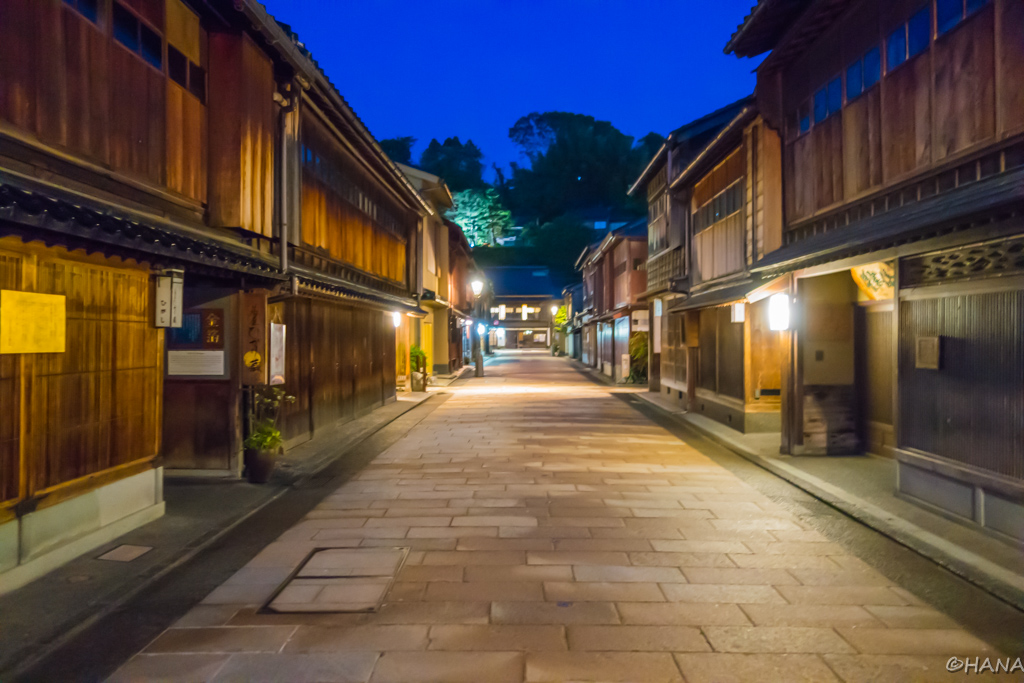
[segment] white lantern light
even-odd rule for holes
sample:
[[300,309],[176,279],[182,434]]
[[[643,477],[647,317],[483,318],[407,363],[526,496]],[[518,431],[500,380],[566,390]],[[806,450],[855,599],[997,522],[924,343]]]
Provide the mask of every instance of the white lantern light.
[[474,279],[471,284],[472,290],[475,296],[480,296],[483,290],[484,285],[483,281],[479,279]]
[[398,312],[393,312],[392,317],[393,323],[395,328],[399,328],[401,324],[401,314]]
[[480,323],[477,327],[477,331],[479,335],[481,335],[485,334],[486,330],[486,326],[484,324]]
[[559,309],[560,308],[556,305],[552,305],[550,308],[551,315],[554,316],[556,315]]
[[790,325],[790,304],[789,295],[780,293],[771,296],[769,300],[768,313],[770,330],[775,331],[784,331],[789,329]]

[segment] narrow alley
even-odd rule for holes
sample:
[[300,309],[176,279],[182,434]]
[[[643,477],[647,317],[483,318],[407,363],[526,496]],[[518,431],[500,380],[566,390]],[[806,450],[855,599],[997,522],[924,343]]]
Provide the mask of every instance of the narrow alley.
[[[721,449],[698,449],[630,404],[630,390],[598,384],[565,359],[542,352],[502,353],[486,366],[487,377],[460,380],[416,410],[425,417],[124,665],[109,680],[211,681],[538,682],[551,681],[924,681],[963,680],[945,670],[949,658],[1003,657],[1019,622],[994,599],[911,553]],[[942,610],[918,596],[931,590],[948,594]],[[996,634],[980,638],[961,626],[972,605],[977,616],[971,629]]]

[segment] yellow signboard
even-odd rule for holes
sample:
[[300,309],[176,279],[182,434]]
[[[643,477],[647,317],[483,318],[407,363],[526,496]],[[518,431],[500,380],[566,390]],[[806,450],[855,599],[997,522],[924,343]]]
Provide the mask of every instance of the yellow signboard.
[[0,290],[0,354],[45,353],[64,353],[66,346],[66,302],[64,296],[5,290]]

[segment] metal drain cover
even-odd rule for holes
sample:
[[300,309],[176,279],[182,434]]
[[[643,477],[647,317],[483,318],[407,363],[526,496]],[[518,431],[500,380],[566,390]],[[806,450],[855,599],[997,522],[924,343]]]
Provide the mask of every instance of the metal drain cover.
[[390,548],[333,548],[315,548],[270,598],[260,611],[275,613],[357,613],[378,611],[409,551],[408,547]]

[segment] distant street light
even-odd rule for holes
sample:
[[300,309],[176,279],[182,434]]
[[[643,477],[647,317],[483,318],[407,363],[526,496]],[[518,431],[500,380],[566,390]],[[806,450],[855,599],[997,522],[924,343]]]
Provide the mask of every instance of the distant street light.
[[480,296],[483,290],[484,283],[481,279],[477,279],[472,281],[471,285],[474,296]]
[[477,333],[481,336],[485,334],[486,330],[486,329],[485,325],[481,323],[482,324],[478,324],[477,329]]
[[550,311],[552,316],[556,315],[559,309],[558,305],[553,305],[550,307]]

